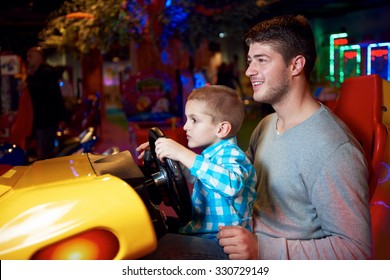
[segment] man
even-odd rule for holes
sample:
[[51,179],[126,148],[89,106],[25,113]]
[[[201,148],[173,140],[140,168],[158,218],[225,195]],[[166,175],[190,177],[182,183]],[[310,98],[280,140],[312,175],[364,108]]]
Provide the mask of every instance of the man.
[[[259,23],[246,34],[245,39],[249,47],[247,59],[249,64],[246,74],[251,80],[255,101],[270,104],[275,111],[260,122],[252,134],[247,154],[255,166],[258,180],[257,193],[253,216],[254,233],[240,226],[222,226],[217,236],[220,246],[229,259],[367,259],[371,257],[372,251],[367,177],[368,173],[363,153],[360,146],[347,127],[333,114],[314,99],[309,84],[310,75],[314,67],[316,54],[313,32],[307,20],[301,16],[283,16]],[[224,257],[219,248],[194,238],[185,240],[176,236],[168,235],[159,242],[159,248],[153,257],[172,259],[189,258],[208,259]]]
[[303,16],[284,16],[260,23],[248,32],[245,39],[249,47],[248,58],[249,65],[246,74],[251,80],[255,101],[271,104],[276,112],[263,119],[252,134],[249,148],[247,152],[254,164],[258,177],[258,198],[254,207],[254,234],[239,227],[222,227],[219,233],[219,243],[231,259],[365,259],[371,257],[371,236],[366,163],[360,146],[345,125],[326,108],[314,100],[309,85],[310,75],[314,67],[316,56],[314,39],[311,27]]
[[58,84],[59,78],[52,67],[45,63],[45,57],[41,47],[31,47],[27,53],[27,77],[26,82],[31,98],[33,110],[33,136],[37,144],[37,155],[38,159],[43,159],[51,157],[55,148],[55,143],[56,133],[60,123],[66,119],[66,111],[62,94]]

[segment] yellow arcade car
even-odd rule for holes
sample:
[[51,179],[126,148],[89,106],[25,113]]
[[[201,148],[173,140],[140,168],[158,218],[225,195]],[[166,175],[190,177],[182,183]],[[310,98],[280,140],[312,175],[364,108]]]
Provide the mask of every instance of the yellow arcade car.
[[163,202],[173,208],[181,221],[186,222],[191,216],[191,202],[188,187],[177,162],[168,160],[162,164],[156,157],[154,152],[154,140],[165,135],[158,128],[151,128],[149,136],[151,155],[146,157],[145,166],[137,166],[128,150],[112,155],[80,154],[38,161],[29,166],[14,166],[0,177],[0,259],[46,259],[137,259],[156,250],[158,238],[167,232],[164,215],[157,205]]

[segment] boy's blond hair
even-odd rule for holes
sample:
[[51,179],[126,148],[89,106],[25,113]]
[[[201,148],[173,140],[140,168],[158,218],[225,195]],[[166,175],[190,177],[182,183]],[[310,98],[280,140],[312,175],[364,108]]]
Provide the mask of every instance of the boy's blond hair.
[[204,102],[206,107],[206,114],[211,115],[213,123],[220,123],[218,122],[226,121],[230,123],[232,127],[231,131],[228,136],[236,135],[241,127],[244,118],[245,112],[244,108],[244,104],[236,90],[222,85],[209,85],[193,90],[189,96],[187,101],[193,100],[200,101]]

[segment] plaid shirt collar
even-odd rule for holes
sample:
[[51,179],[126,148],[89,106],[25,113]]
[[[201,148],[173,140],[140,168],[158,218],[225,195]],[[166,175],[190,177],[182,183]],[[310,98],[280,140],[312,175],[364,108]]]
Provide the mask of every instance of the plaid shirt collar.
[[224,139],[222,139],[216,143],[213,144],[202,151],[201,155],[205,157],[206,158],[211,158],[217,154],[222,148],[226,149],[226,146],[228,146],[231,144],[236,145],[237,143],[237,138],[234,136]]

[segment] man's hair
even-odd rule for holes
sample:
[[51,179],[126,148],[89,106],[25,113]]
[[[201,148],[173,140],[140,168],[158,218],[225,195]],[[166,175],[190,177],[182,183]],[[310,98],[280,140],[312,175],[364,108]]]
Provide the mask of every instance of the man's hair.
[[228,136],[236,135],[241,127],[244,117],[245,113],[244,104],[236,90],[226,86],[220,85],[209,85],[193,90],[189,96],[188,101],[192,100],[195,101],[200,101],[204,102],[206,109],[205,113],[211,116],[213,123],[218,123],[224,121],[226,121],[230,123],[232,127],[231,131]]
[[306,61],[304,68],[306,78],[309,82],[311,73],[314,68],[316,57],[316,49],[314,35],[311,27],[308,21],[304,16],[300,15],[294,16],[289,15],[285,16],[281,16],[266,20],[259,23],[253,27],[245,34],[244,39],[247,45],[255,43],[269,43],[275,50],[281,54],[286,64],[290,62],[292,58],[301,55],[305,57]]

